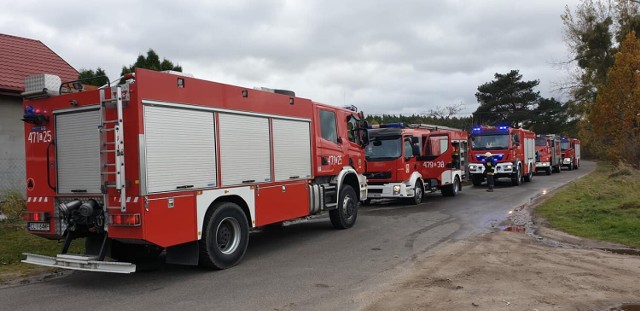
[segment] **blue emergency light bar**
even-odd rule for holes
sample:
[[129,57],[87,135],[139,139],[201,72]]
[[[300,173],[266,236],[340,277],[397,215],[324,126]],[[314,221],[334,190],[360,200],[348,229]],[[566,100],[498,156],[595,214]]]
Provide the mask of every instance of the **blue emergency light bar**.
[[358,108],[356,106],[352,105],[346,105],[348,106],[343,106],[344,109],[350,110],[356,112],[358,112]]
[[391,123],[387,124],[371,125],[368,126],[369,129],[382,128],[404,128],[404,124],[402,123]]
[[[472,132],[477,133],[481,132],[484,129],[481,127],[473,127],[472,130]],[[509,126],[504,126],[498,126],[497,129],[500,130],[508,130],[509,128]],[[485,127],[486,130],[490,130],[495,129],[497,128],[491,127]]]

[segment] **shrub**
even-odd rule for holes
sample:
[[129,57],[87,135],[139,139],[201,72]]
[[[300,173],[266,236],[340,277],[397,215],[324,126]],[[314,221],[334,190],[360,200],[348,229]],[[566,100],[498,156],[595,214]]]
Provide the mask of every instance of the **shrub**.
[[21,219],[24,211],[26,211],[26,202],[24,196],[20,193],[16,191],[8,191],[1,194],[0,195],[3,201],[0,205],[0,211],[11,220],[16,220]]

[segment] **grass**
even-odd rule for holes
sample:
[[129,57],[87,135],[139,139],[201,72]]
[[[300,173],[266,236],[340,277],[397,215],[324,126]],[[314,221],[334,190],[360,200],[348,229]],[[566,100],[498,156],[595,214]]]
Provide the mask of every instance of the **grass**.
[[640,248],[640,172],[624,165],[616,166],[604,163],[598,163],[596,170],[587,176],[569,184],[559,191],[552,197],[536,208],[536,214],[546,219],[552,227],[577,236],[593,239],[618,243],[637,248]]
[[[21,216],[26,207],[24,198],[20,193],[14,192],[7,192],[2,194],[4,201],[0,207],[2,211],[9,219],[0,222],[0,284],[13,279],[46,271],[54,271],[56,269],[21,263],[24,252],[53,256],[59,253],[62,247],[62,243],[57,241],[48,240],[31,234],[27,232],[25,222],[21,220]],[[78,240],[73,242],[69,252],[72,253],[81,253],[83,250],[83,240]]]

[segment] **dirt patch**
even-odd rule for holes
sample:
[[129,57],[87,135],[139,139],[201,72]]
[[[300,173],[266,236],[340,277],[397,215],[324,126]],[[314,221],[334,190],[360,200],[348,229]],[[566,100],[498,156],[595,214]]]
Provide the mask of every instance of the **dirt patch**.
[[638,301],[640,294],[640,256],[621,255],[599,250],[594,250],[552,247],[539,242],[524,234],[509,232],[497,232],[472,239],[452,243],[413,268],[407,275],[390,286],[388,290],[375,296],[374,302],[367,306],[367,310],[605,310],[622,303]]
[[524,206],[514,209],[508,221],[497,226],[495,232],[467,240],[453,242],[436,251],[422,262],[418,263],[383,290],[367,294],[369,303],[364,308],[368,310],[573,310],[615,310],[624,303],[631,304],[640,302],[640,257],[621,250],[630,250],[619,245],[579,238],[561,232],[538,226],[531,217],[530,208]]

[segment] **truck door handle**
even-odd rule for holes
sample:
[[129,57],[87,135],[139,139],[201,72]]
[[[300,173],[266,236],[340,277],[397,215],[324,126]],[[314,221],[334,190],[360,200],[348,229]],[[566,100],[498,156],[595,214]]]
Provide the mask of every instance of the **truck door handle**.
[[55,145],[55,140],[53,140],[47,145],[46,152],[46,169],[47,183],[48,185],[52,190],[57,191],[57,188],[51,184],[50,163],[50,147]]

